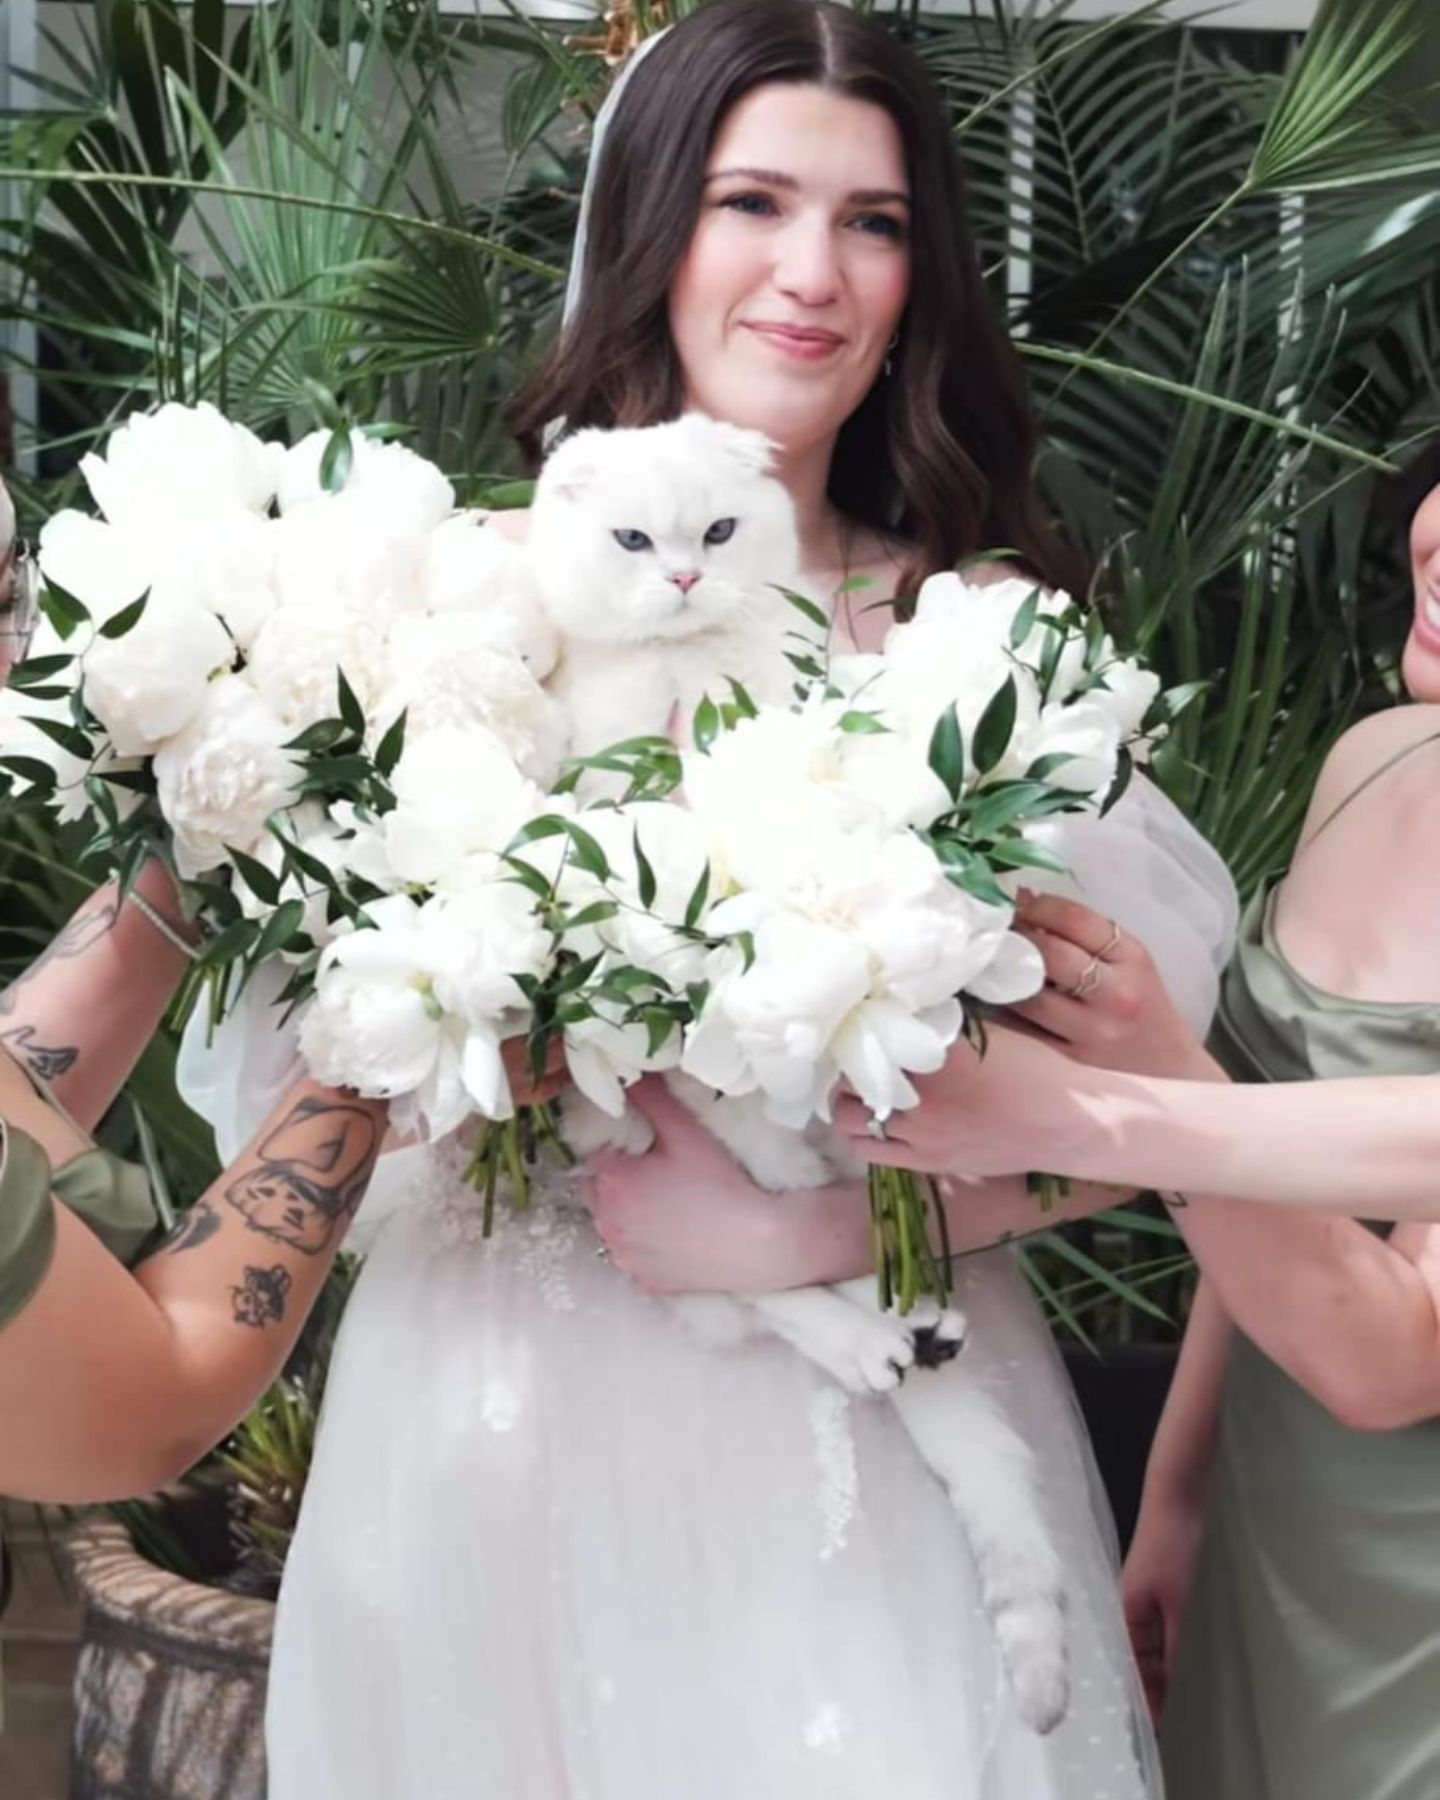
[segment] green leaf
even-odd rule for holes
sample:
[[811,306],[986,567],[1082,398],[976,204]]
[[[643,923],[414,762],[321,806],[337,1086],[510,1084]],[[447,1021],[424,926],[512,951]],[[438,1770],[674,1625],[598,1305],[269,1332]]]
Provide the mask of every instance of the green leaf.
[[0,758],[0,767],[8,770],[41,793],[48,793],[55,789],[57,778],[54,768],[41,760],[18,754],[2,754]]
[[247,886],[264,905],[278,906],[281,884],[279,876],[255,858],[237,849],[227,846],[226,854]]
[[285,902],[265,921],[254,946],[253,953],[255,960],[260,961],[289,945],[299,931],[304,919],[305,903],[298,899],[292,899]]
[[695,746],[702,754],[708,753],[720,731],[722,723],[719,710],[707,694],[697,707],[693,722],[693,739]]
[[284,748],[310,754],[327,751],[347,735],[347,728],[342,720],[336,718],[317,721],[284,744]]
[[1037,587],[1017,611],[1012,621],[1009,636],[1010,649],[1018,653],[1027,642],[1033,631],[1042,597],[1042,590]]
[[838,722],[840,731],[850,734],[863,735],[889,734],[890,729],[876,714],[855,710],[851,710],[842,714]]
[[363,707],[354,692],[343,670],[337,667],[338,710],[341,722],[351,734],[358,738],[363,738],[367,723]]
[[645,854],[640,841],[638,822],[633,830],[633,848],[637,869],[637,884],[641,906],[648,910],[653,906],[657,891],[657,883],[653,868]]
[[694,930],[708,900],[711,878],[711,869],[707,861],[688,900],[684,916],[684,926],[686,930]]
[[61,639],[68,639],[76,628],[89,620],[90,616],[87,606],[46,576],[41,597],[42,607]]
[[123,608],[99,627],[99,634],[108,640],[119,639],[133,629],[145,611],[149,598],[149,591],[140,598]]
[[784,598],[812,624],[827,634],[830,628],[830,621],[822,608],[805,596],[787,588],[779,589]]
[[67,654],[57,654],[43,657],[31,657],[11,670],[8,686],[18,691],[29,691],[75,664],[75,656]]
[[342,426],[332,432],[321,458],[319,476],[321,488],[328,494],[337,494],[344,490],[353,469],[354,451],[350,430]]
[[983,775],[998,765],[1009,749],[1017,717],[1018,694],[1014,676],[1008,678],[987,705],[976,727],[974,749],[974,760],[978,772]]
[[89,763],[94,755],[94,748],[86,734],[77,727],[68,725],[58,721],[38,717],[29,721],[33,726],[76,758]]
[[620,909],[618,903],[611,901],[597,901],[583,908],[579,912],[567,917],[561,930],[568,932],[605,922],[616,917]]
[[381,738],[375,752],[375,766],[381,776],[388,779],[399,762],[404,748],[408,710],[402,711]]
[[963,737],[956,709],[953,704],[942,713],[932,732],[928,753],[928,765],[940,781],[953,801],[958,801],[964,784],[965,764]]

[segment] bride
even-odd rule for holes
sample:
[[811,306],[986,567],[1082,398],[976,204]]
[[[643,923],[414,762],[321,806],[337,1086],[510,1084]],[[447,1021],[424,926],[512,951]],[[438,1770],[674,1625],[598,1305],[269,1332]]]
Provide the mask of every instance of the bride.
[[[315,1462],[281,1598],[268,1713],[271,1800],[876,1800],[1143,1800],[1160,1783],[1120,1615],[1108,1523],[1071,1393],[1037,1309],[1005,1250],[966,1259],[956,1285],[971,1326],[968,1378],[987,1384],[1034,1449],[1048,1518],[1069,1574],[1073,1701],[1068,1719],[1044,1739],[1016,1719],[956,1517],[887,1404],[847,1397],[779,1341],[709,1351],[604,1257],[581,1199],[560,1186],[483,1241],[478,1203],[446,1146],[392,1158],[408,1168],[375,1239],[337,1346]],[[887,621],[844,597],[847,580],[869,577],[872,597],[913,590],[917,576],[1003,543],[1051,586],[1076,585],[1029,486],[1033,439],[1016,362],[986,303],[941,103],[910,53],[864,16],[812,0],[715,0],[656,41],[613,94],[595,149],[564,341],[523,407],[525,428],[652,423],[690,407],[764,432],[779,445],[814,591],[837,593],[836,640],[872,648]],[[1101,824],[1070,828],[1066,851],[1087,898],[1149,944],[1192,1023],[1204,1026],[1231,927],[1230,891],[1220,865],[1155,791],[1140,786]],[[255,1005],[186,1061],[189,1090],[216,1114],[254,1110],[291,1050]]]

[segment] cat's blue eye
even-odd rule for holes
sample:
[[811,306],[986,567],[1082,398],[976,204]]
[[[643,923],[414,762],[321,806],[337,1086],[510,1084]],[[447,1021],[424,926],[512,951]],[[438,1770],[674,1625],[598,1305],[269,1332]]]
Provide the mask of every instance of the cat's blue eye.
[[705,533],[704,542],[707,547],[715,547],[725,544],[733,538],[737,525],[736,518],[723,518],[713,523]]
[[613,532],[614,540],[625,550],[631,552],[642,552],[653,548],[653,542],[647,534],[637,529],[621,528]]

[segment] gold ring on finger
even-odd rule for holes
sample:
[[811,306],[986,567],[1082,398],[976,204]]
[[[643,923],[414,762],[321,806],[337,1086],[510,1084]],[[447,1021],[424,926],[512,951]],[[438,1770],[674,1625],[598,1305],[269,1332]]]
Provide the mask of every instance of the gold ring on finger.
[[1100,986],[1101,978],[1100,956],[1093,957],[1072,985],[1059,991],[1066,997],[1084,1002]]

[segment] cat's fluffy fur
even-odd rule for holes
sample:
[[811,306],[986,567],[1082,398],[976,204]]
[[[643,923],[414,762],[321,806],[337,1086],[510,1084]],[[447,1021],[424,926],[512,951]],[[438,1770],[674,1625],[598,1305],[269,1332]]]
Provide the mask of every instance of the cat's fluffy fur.
[[756,700],[784,700],[794,677],[783,653],[796,616],[776,587],[798,582],[799,546],[787,492],[770,472],[773,452],[763,436],[694,415],[647,429],[579,432],[562,443],[548,460],[537,483],[528,544],[539,598],[561,640],[560,659],[548,685],[569,716],[573,755],[587,755],[625,738],[665,731],[676,708],[687,719],[707,690],[723,700],[728,677],[740,681]]
[[[571,755],[591,755],[624,738],[668,732],[677,707],[687,717],[706,691],[724,698],[727,676],[741,681],[756,700],[785,700],[792,678],[783,652],[795,615],[772,584],[798,587],[799,552],[791,503],[771,471],[772,449],[760,435],[692,415],[649,429],[578,432],[551,455],[538,484],[529,540],[535,582],[561,646],[550,688],[568,715]],[[905,1375],[920,1360],[947,1361],[961,1346],[965,1321],[933,1306],[903,1318],[879,1311],[872,1277],[837,1286],[755,1296],[686,1296],[672,1303],[698,1335],[715,1344],[735,1344],[769,1329],[853,1392],[890,1395],[924,1459],[943,1483],[973,1547],[982,1594],[1022,1716],[1038,1731],[1048,1731],[1065,1715],[1068,1691],[1064,1576],[1040,1510],[1030,1451],[993,1399],[957,1363]],[[815,1187],[861,1172],[824,1132],[795,1133],[770,1120],[759,1097],[722,1098],[678,1074],[670,1085],[760,1185],[777,1192]],[[617,1122],[576,1096],[566,1102],[566,1134],[582,1157],[608,1145],[640,1152],[649,1147],[649,1125],[632,1110]]]

